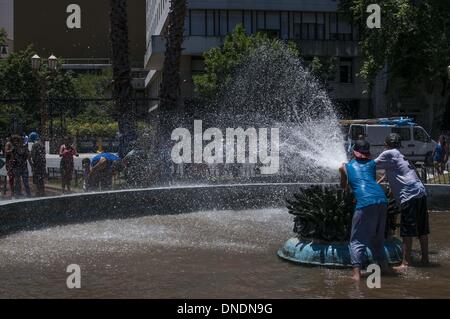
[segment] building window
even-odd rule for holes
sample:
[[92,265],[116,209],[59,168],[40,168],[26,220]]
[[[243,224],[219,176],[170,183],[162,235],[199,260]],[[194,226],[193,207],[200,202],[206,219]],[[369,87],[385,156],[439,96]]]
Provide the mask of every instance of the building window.
[[215,12],[212,10],[207,10],[206,14],[207,22],[207,36],[214,36],[216,33],[216,29]]
[[293,18],[293,35],[294,39],[301,39],[301,28],[302,30],[301,21],[302,21],[301,17],[301,13],[295,12],[294,11]]
[[338,39],[341,40],[348,41],[352,40],[352,35],[353,31],[352,29],[352,25],[349,18],[346,15],[340,14],[338,16]]
[[339,69],[340,79],[340,83],[352,83],[353,81],[352,59],[350,58],[341,58],[340,61]]
[[223,36],[227,35],[228,31],[228,15],[226,10],[219,10],[219,22],[220,30],[219,35]]
[[281,15],[281,38],[284,39],[289,39],[290,37],[290,32],[289,27],[290,21],[289,12],[283,12]]
[[192,56],[191,61],[191,71],[192,75],[204,74],[204,68],[205,70],[204,60],[202,56]]
[[190,15],[190,20],[191,22],[190,27],[190,31],[191,35],[196,36],[204,36],[206,33],[206,29],[205,18],[206,20],[205,14],[205,10],[191,10]]
[[236,26],[240,24],[241,25],[243,24],[243,20],[242,11],[234,10],[230,10],[229,12],[228,10],[229,28],[229,32],[232,32],[236,27]]
[[411,140],[411,134],[409,126],[408,128],[392,128],[391,132],[394,133],[396,133],[400,135],[401,141],[407,141]]
[[316,39],[316,17],[315,13],[304,13],[302,14],[301,33],[301,38],[303,39],[312,40]]
[[329,16],[329,36],[330,40],[337,40],[338,38],[338,21],[337,14],[335,13],[330,13]]
[[316,27],[317,39],[321,40],[325,39],[325,13],[316,13]]

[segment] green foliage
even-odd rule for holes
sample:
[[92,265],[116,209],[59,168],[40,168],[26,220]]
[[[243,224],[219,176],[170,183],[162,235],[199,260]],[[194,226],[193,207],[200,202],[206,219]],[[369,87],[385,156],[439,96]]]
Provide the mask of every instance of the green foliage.
[[352,216],[354,209],[353,199],[352,195],[339,189],[333,188],[324,188],[320,186],[303,189],[300,193],[294,195],[294,199],[287,200],[289,213],[294,215],[294,231],[300,238],[331,242],[341,242],[350,240]]
[[[271,39],[263,33],[251,35],[247,35],[242,25],[238,25],[232,32],[226,36],[222,46],[213,48],[204,53],[205,73],[193,77],[197,92],[204,98],[208,99],[212,99],[216,97],[218,93],[230,83],[233,72],[251,53],[255,49],[264,44],[273,47],[282,48],[282,41],[275,39]],[[299,52],[295,45],[290,43],[287,48],[299,56]]]
[[74,81],[73,81],[75,89],[78,95],[82,99],[111,98],[112,69],[105,69],[99,74],[93,73],[81,74],[74,78]]
[[89,122],[91,121],[85,122],[78,119],[76,120],[72,120],[68,122],[67,129],[68,133],[73,136],[84,137],[110,137],[115,135],[118,130],[118,126],[117,122]]
[[381,28],[377,29],[369,29],[366,25],[367,14],[365,8],[374,1],[368,0],[345,0],[342,5],[343,9],[348,10],[356,23],[360,25],[362,32],[362,39],[361,44],[364,61],[360,74],[372,83],[376,75],[387,63],[393,76],[399,76],[410,82],[432,81],[446,77],[446,68],[450,63],[450,1],[434,0],[411,1],[407,0],[388,0],[378,1],[382,11]]
[[74,136],[79,136],[86,137],[90,136],[99,137],[110,137],[115,135],[118,130],[117,122],[115,122],[108,112],[107,108],[92,104],[87,106],[75,119],[69,119],[67,127],[68,133]]
[[337,61],[337,57],[317,57],[317,56],[313,58],[310,67],[311,73],[317,77],[324,85],[329,81],[334,80],[338,59]]
[[[39,118],[39,104],[41,99],[64,99],[77,98],[78,96],[74,86],[72,73],[61,70],[61,60],[59,63],[57,71],[50,71],[44,62],[42,67],[36,72],[31,69],[31,58],[35,53],[30,46],[26,50],[15,52],[9,55],[7,59],[0,64],[0,99],[12,99],[17,101],[13,107],[24,115],[20,117],[24,131],[28,131],[34,129],[38,126]],[[3,118],[11,117],[14,114],[8,114],[8,108],[3,110]],[[58,102],[61,105],[69,105],[68,103]]]
[[6,43],[7,34],[4,28],[0,28],[0,45],[2,45]]

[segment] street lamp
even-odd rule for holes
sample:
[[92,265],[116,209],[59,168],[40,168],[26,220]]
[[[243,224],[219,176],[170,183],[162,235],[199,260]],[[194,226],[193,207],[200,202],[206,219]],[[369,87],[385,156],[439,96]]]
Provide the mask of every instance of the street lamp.
[[[39,71],[42,63],[40,58],[36,53],[31,59],[31,66],[39,84],[40,89],[39,110],[40,108],[41,126],[40,133],[45,139],[47,136],[47,129],[46,125],[47,121],[47,109],[45,103],[45,99],[47,88],[47,83],[48,79],[40,75]],[[52,54],[48,59],[48,69],[52,72],[57,71],[58,59]]]
[[55,71],[57,69],[58,59],[53,55],[51,55],[48,59],[48,66],[50,70]]
[[35,71],[39,70],[39,69],[41,65],[41,59],[36,53],[31,59],[31,65],[33,70]]

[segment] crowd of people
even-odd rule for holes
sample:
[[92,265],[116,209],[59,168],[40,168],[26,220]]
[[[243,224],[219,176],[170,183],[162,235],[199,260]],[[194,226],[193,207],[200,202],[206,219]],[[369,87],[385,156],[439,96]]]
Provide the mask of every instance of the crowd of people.
[[[39,135],[34,132],[29,136],[11,135],[7,140],[4,147],[5,162],[5,166],[7,173],[8,182],[12,198],[24,196],[23,191],[27,197],[32,197],[29,179],[29,171],[28,166],[31,167],[33,174],[33,183],[35,186],[36,192],[36,196],[45,196],[45,184],[44,180],[46,175],[46,156],[45,147],[41,141]],[[33,143],[30,151],[29,146],[29,142]]]
[[[5,187],[9,186],[10,192],[12,198],[29,197],[35,196],[42,197],[46,195],[46,185],[45,181],[48,176],[46,154],[47,154],[45,146],[38,133],[32,132],[29,136],[11,135],[6,139],[3,147],[1,147],[5,160],[0,163],[5,166],[7,183]],[[104,152],[96,155],[91,159],[87,158],[83,159],[82,163],[84,174],[84,183],[83,188],[85,191],[108,190],[112,188],[113,177],[118,171],[122,169],[120,158],[111,153]],[[79,155],[71,137],[65,137],[59,149],[60,165],[61,193],[70,193],[75,167],[75,163],[74,159]],[[30,187],[30,167],[32,174],[32,182],[35,187]]]

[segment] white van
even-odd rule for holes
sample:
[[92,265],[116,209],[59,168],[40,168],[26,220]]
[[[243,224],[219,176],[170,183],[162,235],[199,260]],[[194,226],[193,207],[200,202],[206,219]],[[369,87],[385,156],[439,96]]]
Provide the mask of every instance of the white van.
[[378,156],[384,149],[385,138],[391,133],[397,133],[401,136],[402,146],[400,150],[412,163],[422,162],[428,165],[432,165],[432,155],[436,142],[432,140],[430,136],[422,127],[415,124],[412,119],[404,118],[396,118],[392,119],[357,120],[341,121],[342,125],[349,125],[347,141],[347,148],[349,152],[352,144],[362,135],[371,145],[371,152],[373,157]]

